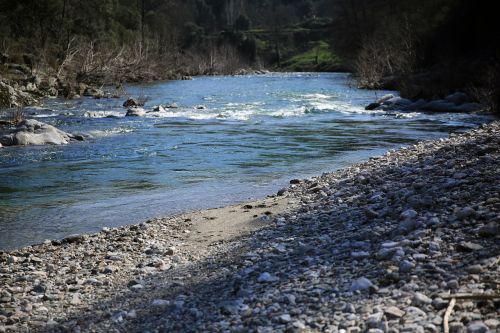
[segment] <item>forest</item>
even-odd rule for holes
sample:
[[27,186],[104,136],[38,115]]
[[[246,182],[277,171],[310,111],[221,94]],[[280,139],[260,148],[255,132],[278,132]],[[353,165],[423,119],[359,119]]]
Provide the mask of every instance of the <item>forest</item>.
[[492,4],[479,5],[467,0],[428,0],[420,1],[372,0],[261,0],[257,1],[235,0],[91,0],[87,1],[67,0],[0,0],[1,73],[5,80],[37,72],[75,82],[117,84],[126,81],[145,81],[203,74],[233,74],[247,68],[283,71],[354,71],[360,87],[397,89],[407,98],[436,97],[458,90],[467,90],[483,103],[497,109],[498,64],[499,44],[495,31]]

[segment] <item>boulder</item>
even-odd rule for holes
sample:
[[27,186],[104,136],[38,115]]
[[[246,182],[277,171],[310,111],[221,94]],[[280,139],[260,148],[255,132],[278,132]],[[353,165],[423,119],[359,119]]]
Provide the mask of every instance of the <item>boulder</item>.
[[15,88],[8,84],[4,82],[0,81],[0,108],[19,107],[30,105],[34,105],[38,104],[38,100],[30,94]]
[[140,106],[138,100],[137,100],[134,98],[129,98],[123,103],[123,107],[127,108],[136,107]]
[[82,96],[93,97],[97,99],[105,97],[105,92],[100,89],[92,87],[87,87],[84,92]]
[[131,108],[127,110],[126,116],[131,117],[143,117],[146,115],[146,111],[142,108]]
[[149,112],[166,112],[165,108],[161,105],[157,106],[155,106],[152,111]]
[[413,103],[409,100],[401,97],[395,97],[387,98],[393,95],[386,95],[378,101],[376,102],[380,104],[379,106],[374,109],[377,110],[381,110],[388,111],[397,110],[401,110],[409,105]]
[[395,97],[393,94],[386,94],[376,101],[376,103],[381,104],[382,104],[387,101]]
[[458,105],[445,99],[446,100],[437,100],[431,101],[426,104],[421,109],[427,111],[442,112],[470,112],[479,111],[483,109],[483,105],[476,103],[466,103]]
[[179,108],[178,104],[176,103],[172,103],[167,105],[164,107],[168,109]]
[[422,110],[429,111],[441,112],[445,112],[453,110],[455,108],[455,104],[450,102],[448,102],[445,100],[434,100],[429,102],[422,107]]
[[478,103],[467,103],[463,104],[455,106],[454,111],[459,112],[471,112],[480,111],[484,109],[484,106]]
[[427,103],[428,102],[423,99],[420,99],[402,108],[403,111],[417,111],[422,109]]
[[[71,140],[76,138],[73,135],[60,130],[52,126],[32,119],[28,119],[21,122],[12,133],[0,137],[0,143],[7,146],[14,145],[37,145],[54,144],[52,145],[68,144]],[[84,139],[80,135],[77,139]]]
[[470,102],[470,99],[468,95],[462,92],[456,92],[456,93],[449,95],[446,98],[445,96],[445,101],[453,104],[458,105],[464,104]]
[[370,103],[369,105],[365,107],[365,110],[374,110],[382,105],[376,102],[373,103]]

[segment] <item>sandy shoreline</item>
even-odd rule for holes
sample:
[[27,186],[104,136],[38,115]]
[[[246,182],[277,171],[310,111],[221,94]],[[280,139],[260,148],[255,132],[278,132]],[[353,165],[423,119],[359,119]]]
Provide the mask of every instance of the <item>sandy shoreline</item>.
[[[500,247],[498,225],[500,218],[499,160],[500,124],[496,122],[446,140],[428,141],[328,174],[306,180],[295,180],[283,194],[254,202],[150,220],[144,223],[105,230],[96,234],[75,236],[13,251],[0,252],[0,332],[91,332],[184,332],[188,331],[289,332],[440,332],[448,302],[445,295],[464,294],[498,295]],[[454,332],[494,332],[499,325],[495,299],[478,301],[473,299],[459,302],[450,320]]]

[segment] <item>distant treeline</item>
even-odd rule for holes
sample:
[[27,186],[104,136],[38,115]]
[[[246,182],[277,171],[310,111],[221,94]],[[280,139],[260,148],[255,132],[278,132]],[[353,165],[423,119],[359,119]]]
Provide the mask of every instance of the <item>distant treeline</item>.
[[17,64],[16,71],[44,73],[57,77],[73,77],[77,82],[109,83],[211,73],[233,73],[241,68],[264,67],[288,70],[350,70],[356,73],[360,85],[369,88],[389,87],[397,89],[409,98],[432,97],[456,90],[467,90],[489,105],[497,98],[499,49],[500,40],[497,36],[494,2],[480,2],[467,0],[144,0],[0,0],[0,75],[7,76],[13,74],[11,63]]
[[359,83],[363,86],[374,88],[386,86],[400,90],[404,96],[414,99],[440,97],[456,90],[468,92],[481,102],[498,110],[500,89],[499,79],[500,43],[496,18],[495,2],[462,0],[332,0],[334,16],[334,24],[332,37],[336,52],[341,56],[358,75]]
[[[281,53],[287,49],[281,33],[284,28],[316,19],[319,13],[325,13],[329,1],[293,0],[81,0],[0,0],[0,48],[3,63],[13,62],[24,64],[33,70],[53,70],[57,75],[68,74],[77,75],[79,81],[117,80],[122,78],[139,80],[173,72],[188,74],[228,73],[243,67],[273,65],[280,62]],[[306,35],[302,40],[305,45],[309,42]],[[260,33],[267,36],[259,40]]]

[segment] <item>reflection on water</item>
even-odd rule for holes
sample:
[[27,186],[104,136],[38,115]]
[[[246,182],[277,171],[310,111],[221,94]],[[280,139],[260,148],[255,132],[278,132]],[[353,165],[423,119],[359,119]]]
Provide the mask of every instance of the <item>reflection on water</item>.
[[[120,100],[81,99],[73,101],[48,100],[44,109],[29,108],[27,112],[41,121],[50,123],[70,132],[88,132],[94,139],[65,146],[49,146],[0,149],[0,248],[11,248],[76,233],[98,231],[101,227],[128,224],[153,216],[221,205],[266,195],[286,185],[288,179],[330,171],[398,146],[410,144],[421,139],[444,137],[451,131],[463,130],[489,119],[483,116],[460,114],[432,114],[364,111],[363,106],[385,93],[351,89],[346,74],[271,74],[262,76],[218,77],[201,77],[191,81],[181,81],[126,87],[131,96],[146,95],[149,99],[145,109],[152,110],[154,105],[176,103],[180,107],[160,114],[150,112],[146,118],[126,118]],[[204,105],[206,109],[195,109],[196,105]]]

